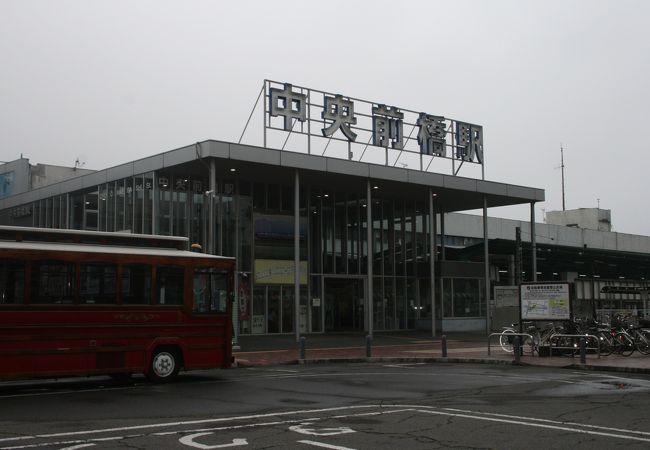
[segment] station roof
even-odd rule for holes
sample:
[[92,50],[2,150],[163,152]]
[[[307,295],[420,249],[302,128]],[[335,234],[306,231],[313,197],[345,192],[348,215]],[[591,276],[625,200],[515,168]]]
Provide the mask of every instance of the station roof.
[[[646,253],[637,253],[624,251],[585,247],[579,248],[553,244],[543,244],[537,243],[536,248],[537,269],[548,279],[549,274],[563,272],[575,272],[587,277],[599,277],[603,279],[649,279],[650,269],[650,256]],[[514,255],[516,251],[515,240],[491,239],[488,245],[493,264],[497,255]],[[451,253],[460,260],[483,261],[483,242],[460,249],[452,249]],[[531,242],[523,241],[522,246],[523,270],[529,270],[531,263]],[[508,265],[508,261],[502,259],[498,264],[505,269]]]
[[268,181],[289,185],[293,184],[295,168],[301,172],[300,185],[320,186],[325,189],[365,193],[367,180],[378,189],[371,194],[386,198],[408,198],[428,201],[428,187],[432,189],[437,207],[446,212],[482,209],[485,195],[488,208],[544,201],[544,190],[510,184],[356,161],[212,140],[208,140],[61,182],[28,192],[0,199],[0,210],[25,204],[39,199],[92,187],[108,182],[153,171],[169,170],[174,172],[181,171],[189,176],[196,174],[206,178],[209,169],[204,158],[217,158],[217,176],[224,179],[233,178],[232,168],[237,171],[237,176],[252,181]]

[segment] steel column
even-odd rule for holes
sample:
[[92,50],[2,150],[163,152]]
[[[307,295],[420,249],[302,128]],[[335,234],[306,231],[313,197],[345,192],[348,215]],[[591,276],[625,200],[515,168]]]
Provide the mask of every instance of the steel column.
[[214,209],[214,198],[217,191],[216,182],[216,162],[214,158],[211,157],[209,167],[209,184],[208,199],[209,203],[208,208],[208,254],[215,254],[215,232]]
[[267,125],[266,121],[267,101],[267,93],[266,95],[267,87],[267,80],[264,80],[263,93],[263,104],[262,108],[263,128],[263,147],[266,148],[267,146]]
[[488,335],[491,329],[490,310],[490,293],[489,262],[488,235],[488,226],[487,203],[487,197],[484,193],[483,198],[483,222],[484,244],[484,270],[485,282],[484,280],[485,289],[486,325],[486,331]]
[[433,194],[430,187],[428,191],[429,195],[429,243],[430,265],[430,290],[432,330],[432,337],[435,337],[436,333],[436,317],[435,310],[436,302],[435,289],[436,285],[435,280],[435,265],[437,245],[436,240],[436,219],[434,207]]
[[366,202],[367,206],[366,210],[367,232],[367,299],[367,327],[368,334],[372,339],[373,333],[373,257],[373,253],[372,249],[373,245],[372,235],[373,230],[372,215],[372,204],[370,179],[367,179],[367,189]]
[[296,341],[300,343],[300,251],[299,228],[299,200],[300,202],[299,193],[300,186],[299,183],[299,173],[297,169],[295,170],[294,187],[294,278],[295,276],[294,285],[295,292],[294,295],[294,324]]
[[444,211],[441,211],[440,214],[441,239],[441,259],[442,261],[446,261],[445,239],[445,215]]
[[532,255],[531,253],[532,269],[532,279],[535,283],[537,280],[537,271],[536,248],[536,242],[535,219],[535,203],[531,201],[530,207],[531,217],[530,221],[531,243],[531,247]]

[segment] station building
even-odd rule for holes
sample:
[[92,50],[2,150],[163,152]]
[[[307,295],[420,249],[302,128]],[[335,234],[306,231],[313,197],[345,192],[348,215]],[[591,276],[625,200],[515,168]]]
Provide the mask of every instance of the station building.
[[[306,333],[429,329],[440,334],[441,331],[488,330],[497,325],[491,322],[499,305],[495,301],[495,286],[511,286],[521,281],[567,280],[579,283],[579,296],[591,302],[605,280],[633,279],[636,286],[650,276],[650,238],[560,225],[535,223],[534,204],[544,201],[544,190],[425,170],[422,153],[432,160],[443,154],[419,151],[411,166],[389,162],[392,151],[401,154],[406,148],[390,148],[390,141],[377,142],[385,161],[363,161],[363,154],[347,141],[345,156],[325,156],[298,142],[299,151],[209,140],[0,198],[0,225],[185,236],[208,252],[237,258],[234,320],[238,334]],[[488,209],[512,204],[530,208],[531,222],[488,218]],[[265,84],[265,125],[271,130],[273,121],[273,88]],[[325,105],[308,104],[307,124],[312,108],[327,106],[333,95],[323,94]],[[468,161],[467,154],[458,153],[459,142],[450,144],[455,147],[459,166]],[[619,294],[614,306],[623,308],[631,306]],[[397,136],[390,124],[384,136],[394,141]],[[378,128],[354,129],[377,137]],[[274,94],[300,92],[286,85]],[[629,294],[636,308],[643,296]],[[482,215],[461,214],[461,211],[482,210]],[[321,126],[336,123],[319,116]],[[516,239],[517,229],[521,231],[522,241]]]

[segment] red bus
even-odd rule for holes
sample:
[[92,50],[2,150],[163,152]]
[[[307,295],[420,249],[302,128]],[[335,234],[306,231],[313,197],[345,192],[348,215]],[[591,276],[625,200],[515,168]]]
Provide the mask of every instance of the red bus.
[[175,378],[180,369],[187,370],[230,367],[232,360],[232,324],[231,311],[234,259],[187,251],[188,241],[184,238],[10,227],[0,227],[0,380],[43,377],[84,376],[104,374],[123,379],[135,373],[143,373],[153,382],[166,382]]

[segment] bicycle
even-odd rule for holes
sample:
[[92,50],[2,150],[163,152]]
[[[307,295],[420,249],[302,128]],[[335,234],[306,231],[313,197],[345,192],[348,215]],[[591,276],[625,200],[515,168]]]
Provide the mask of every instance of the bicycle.
[[562,326],[556,326],[554,322],[549,322],[544,328],[541,332],[537,331],[537,335],[536,339],[538,342],[538,346],[537,350],[541,357],[540,351],[541,347],[548,347],[549,355],[551,357],[551,339],[554,335],[559,334],[563,334],[564,330]]
[[599,351],[600,356],[605,356],[611,354],[614,348],[612,331],[608,324],[598,323],[595,319],[577,318],[563,322],[564,332],[567,336],[558,336],[554,343],[554,347],[556,347],[561,355],[574,357],[580,350],[580,341],[585,338],[586,349],[589,353]]
[[584,333],[596,336],[599,342],[600,356],[607,356],[611,354],[614,349],[613,337],[611,333],[611,327],[606,323],[601,323],[594,319],[591,319],[586,322],[582,329]]
[[635,350],[635,342],[632,336],[627,331],[628,323],[630,316],[618,314],[613,317],[612,324],[611,334],[613,338],[613,352],[622,356],[630,356]]
[[[522,353],[528,351],[532,357],[537,349],[538,343],[539,341],[535,339],[535,333],[538,334],[537,328],[530,322],[523,322],[522,324],[526,326],[526,330],[523,332],[531,336],[520,336],[521,339],[520,344]],[[503,351],[510,353],[514,353],[514,335],[519,333],[518,328],[518,324],[516,323],[503,327],[499,340],[500,345]]]
[[640,352],[641,354],[646,355],[650,354],[650,339],[647,334],[642,328],[632,325],[628,325],[628,332],[634,340],[636,350]]

